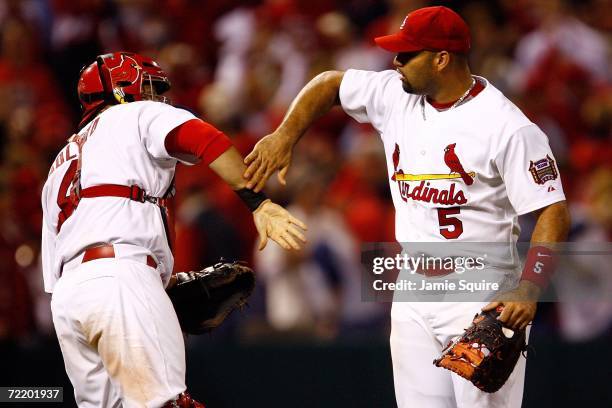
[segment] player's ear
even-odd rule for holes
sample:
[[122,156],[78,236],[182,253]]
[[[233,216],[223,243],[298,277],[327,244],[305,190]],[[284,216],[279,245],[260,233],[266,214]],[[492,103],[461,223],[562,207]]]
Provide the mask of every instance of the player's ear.
[[438,72],[443,70],[443,69],[449,65],[451,56],[450,55],[447,51],[440,51],[436,53],[435,53],[433,58],[434,68]]

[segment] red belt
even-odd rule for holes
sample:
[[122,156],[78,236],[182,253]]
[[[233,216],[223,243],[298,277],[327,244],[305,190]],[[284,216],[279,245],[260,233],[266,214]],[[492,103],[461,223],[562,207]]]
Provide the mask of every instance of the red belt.
[[[92,247],[85,250],[84,255],[82,259],[82,263],[88,262],[93,260],[107,258],[115,258],[114,246],[110,245],[102,245],[100,246]],[[157,264],[151,255],[147,255],[146,260],[146,264],[151,267],[155,269],[157,268]]]
[[431,277],[444,276],[448,275],[454,272],[454,269],[434,268],[419,268],[414,271],[418,274],[423,275],[427,277]]

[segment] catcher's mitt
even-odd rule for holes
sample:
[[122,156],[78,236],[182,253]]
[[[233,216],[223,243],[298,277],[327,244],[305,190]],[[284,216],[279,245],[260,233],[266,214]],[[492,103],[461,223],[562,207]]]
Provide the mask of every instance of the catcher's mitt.
[[474,317],[472,324],[463,335],[456,338],[447,345],[440,358],[433,361],[436,366],[448,369],[472,382],[477,387],[483,391],[490,393],[498,391],[504,384],[512,372],[521,354],[526,348],[526,337],[525,330],[513,331],[503,327],[501,322],[497,319],[503,307],[499,307],[495,310],[482,312]]
[[255,279],[253,271],[248,267],[238,262],[227,263],[221,262],[200,271],[182,272],[176,273],[177,283],[167,291],[175,309],[182,331],[191,334],[201,334],[210,331],[219,326],[232,311],[245,305],[255,286]]

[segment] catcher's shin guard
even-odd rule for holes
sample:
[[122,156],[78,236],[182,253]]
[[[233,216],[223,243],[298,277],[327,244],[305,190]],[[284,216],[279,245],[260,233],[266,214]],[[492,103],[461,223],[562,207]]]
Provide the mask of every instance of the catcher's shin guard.
[[188,392],[185,391],[177,396],[174,400],[169,401],[161,408],[205,408],[205,405],[193,399]]

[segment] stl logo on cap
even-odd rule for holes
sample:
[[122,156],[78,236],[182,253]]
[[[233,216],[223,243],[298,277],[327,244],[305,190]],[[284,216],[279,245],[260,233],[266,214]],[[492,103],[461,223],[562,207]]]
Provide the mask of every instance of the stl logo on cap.
[[470,35],[469,28],[464,20],[455,12],[447,7],[439,6],[421,8],[413,11],[405,17],[398,32],[394,34],[374,38],[377,45],[388,51],[395,52],[415,52],[425,50],[432,50],[453,52],[466,54],[470,48]]

